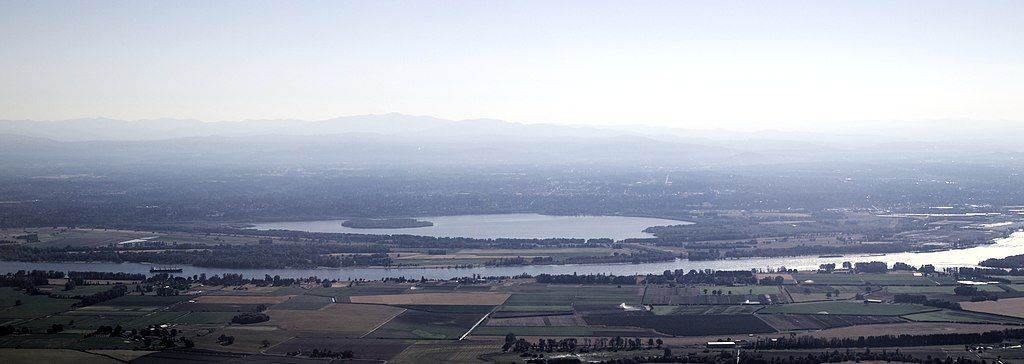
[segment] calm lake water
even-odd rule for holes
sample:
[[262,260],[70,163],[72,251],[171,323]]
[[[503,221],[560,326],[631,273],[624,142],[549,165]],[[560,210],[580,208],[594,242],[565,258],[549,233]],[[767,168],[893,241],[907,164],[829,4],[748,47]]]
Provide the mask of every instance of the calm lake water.
[[253,224],[255,229],[264,230],[278,229],[313,232],[336,233],[386,234],[406,234],[439,237],[460,237],[492,239],[497,238],[610,238],[618,240],[629,238],[640,238],[653,236],[642,231],[648,227],[669,225],[692,224],[682,221],[655,218],[616,216],[561,216],[521,213],[523,214],[502,214],[416,217],[417,219],[433,222],[434,226],[414,228],[386,229],[359,229],[341,226],[344,220],[304,221],[257,223]]
[[[711,261],[697,261],[679,260],[672,262],[633,264],[575,265],[551,265],[508,267],[485,267],[461,269],[409,268],[352,268],[332,269],[328,268],[310,269],[225,269],[182,266],[184,275],[240,273],[247,277],[261,277],[267,274],[285,277],[305,277],[316,276],[321,278],[378,280],[385,277],[398,277],[444,279],[479,274],[483,276],[509,276],[527,273],[533,275],[545,273],[552,274],[594,274],[598,273],[622,275],[633,274],[660,273],[665,270],[686,269],[744,270],[754,268],[777,268],[781,266],[800,269],[815,269],[820,264],[833,262],[838,264],[844,261],[883,261],[889,263],[902,262],[917,266],[930,263],[937,267],[974,266],[982,260],[1024,254],[1024,233],[1018,231],[1007,238],[1000,239],[994,244],[965,249],[924,253],[901,253],[882,256],[848,256],[840,258],[797,257],[775,258],[759,258]],[[39,263],[0,261],[0,272],[10,272],[35,269],[48,270],[122,272],[147,274],[153,265],[136,263]]]

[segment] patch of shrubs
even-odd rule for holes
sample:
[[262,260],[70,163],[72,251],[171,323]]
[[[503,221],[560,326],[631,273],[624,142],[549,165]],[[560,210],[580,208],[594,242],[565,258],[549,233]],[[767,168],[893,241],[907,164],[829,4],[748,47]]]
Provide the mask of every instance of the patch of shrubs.
[[242,313],[233,317],[231,321],[232,323],[241,324],[250,324],[268,321],[269,317],[267,314],[258,312],[250,312],[248,313]]

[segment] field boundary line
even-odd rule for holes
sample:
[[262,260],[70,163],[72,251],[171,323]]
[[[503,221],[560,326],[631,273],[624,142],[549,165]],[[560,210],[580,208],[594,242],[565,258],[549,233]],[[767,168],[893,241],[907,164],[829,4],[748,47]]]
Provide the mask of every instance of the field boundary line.
[[465,333],[458,339],[458,341],[462,341],[463,340],[477,327],[485,320],[494,312],[501,306],[495,306],[491,311],[486,314],[479,320]]
[[298,337],[296,336],[291,336],[286,339],[279,342],[275,344],[259,350],[259,353],[263,355],[268,355],[281,356],[278,354],[273,354],[266,352],[273,349],[274,348],[294,339]]
[[128,363],[128,361],[121,359],[115,357],[110,355],[94,352],[89,351],[84,349],[82,350],[74,350],[84,353],[97,356],[103,357],[122,363]]
[[381,323],[372,329],[368,331],[359,337],[360,338],[364,338],[373,332],[377,330],[391,321],[401,314],[409,310],[405,308],[402,308],[402,310],[396,314],[385,321]]

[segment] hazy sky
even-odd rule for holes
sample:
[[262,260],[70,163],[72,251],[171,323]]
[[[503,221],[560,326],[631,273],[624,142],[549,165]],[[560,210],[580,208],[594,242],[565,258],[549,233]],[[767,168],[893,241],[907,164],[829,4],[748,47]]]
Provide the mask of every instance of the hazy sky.
[[342,115],[395,112],[459,119],[485,117],[514,121],[610,124],[648,124],[690,127],[765,128],[796,122],[955,118],[1024,120],[1024,1],[649,1],[364,1],[356,2],[158,1],[0,1],[0,119],[56,119],[100,116],[129,119],[166,117],[223,120],[258,118],[322,119]]

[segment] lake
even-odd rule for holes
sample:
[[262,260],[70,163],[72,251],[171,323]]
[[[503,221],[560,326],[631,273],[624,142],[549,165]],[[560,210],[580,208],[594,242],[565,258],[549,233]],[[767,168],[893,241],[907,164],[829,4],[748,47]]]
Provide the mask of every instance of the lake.
[[[815,256],[772,258],[757,258],[710,261],[698,261],[678,260],[671,262],[632,264],[545,265],[510,267],[483,267],[459,269],[417,268],[329,268],[307,269],[226,269],[183,266],[183,275],[240,273],[247,277],[262,277],[266,274],[284,277],[318,277],[344,280],[357,279],[378,280],[385,277],[398,277],[444,279],[479,274],[483,276],[511,276],[526,273],[533,275],[542,274],[595,274],[600,273],[618,275],[660,273],[666,270],[685,269],[745,270],[753,268],[777,268],[782,266],[804,270],[817,268],[819,264],[827,263],[883,261],[891,265],[896,262],[902,262],[917,266],[931,263],[938,268],[958,266],[975,266],[982,260],[1024,254],[1024,233],[1018,232],[1006,238],[999,239],[993,244],[965,249],[922,253],[900,253],[883,256],[848,256],[841,258],[819,258]],[[0,273],[34,269],[47,270],[120,272],[149,274],[149,269],[155,265],[138,263],[40,263],[0,261]]]
[[516,214],[500,214],[416,217],[416,219],[433,222],[434,226],[411,228],[385,229],[361,229],[342,226],[343,220],[302,221],[255,223],[253,228],[260,230],[270,230],[274,229],[329,233],[390,234],[405,234],[438,237],[461,237],[486,239],[507,238],[611,238],[617,240],[650,237],[654,236],[642,231],[648,227],[669,225],[692,224],[691,222],[656,218],[619,216],[566,216],[520,213]]

